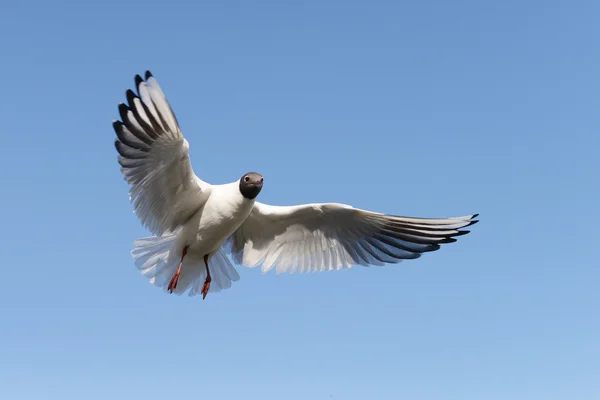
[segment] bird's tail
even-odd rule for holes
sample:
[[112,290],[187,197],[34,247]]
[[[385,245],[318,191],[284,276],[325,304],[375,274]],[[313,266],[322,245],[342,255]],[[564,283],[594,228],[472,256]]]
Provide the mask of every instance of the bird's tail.
[[[150,279],[150,283],[167,291],[169,282],[177,270],[181,257],[181,250],[177,246],[177,232],[174,233],[138,239],[134,241],[134,248],[131,253],[137,267],[143,275]],[[185,256],[176,289],[172,292],[180,295],[189,290],[189,297],[200,293],[203,284],[206,278],[206,271],[203,258],[190,253]],[[209,294],[230,288],[233,281],[239,280],[239,275],[222,250],[218,250],[208,261],[212,279]]]

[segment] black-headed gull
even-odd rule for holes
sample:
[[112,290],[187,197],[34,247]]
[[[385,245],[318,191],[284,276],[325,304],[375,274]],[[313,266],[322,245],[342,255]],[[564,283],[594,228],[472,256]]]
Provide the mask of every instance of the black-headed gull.
[[113,126],[118,138],[115,142],[122,173],[130,186],[130,200],[141,223],[156,236],[135,240],[132,254],[136,265],[151,283],[173,293],[181,294],[189,290],[190,297],[199,293],[205,298],[209,290],[214,292],[231,287],[232,282],[240,279],[227,254],[238,264],[250,267],[262,266],[263,273],[276,267],[277,273],[337,270],[357,265],[382,265],[420,257],[423,253],[438,250],[442,244],[455,242],[457,237],[470,232],[461,229],[474,224],[477,214],[452,218],[418,218],[388,215],[355,208],[345,204],[326,203],[291,206],[273,206],[255,201],[263,186],[263,176],[254,172],[245,173],[238,181],[214,186],[195,176],[188,154],[188,143],[181,131],[177,120],[155,77],[147,70],[144,79],[138,75],[134,78],[138,94],[130,90],[126,92],[127,104],[119,104],[120,121],[114,121]]

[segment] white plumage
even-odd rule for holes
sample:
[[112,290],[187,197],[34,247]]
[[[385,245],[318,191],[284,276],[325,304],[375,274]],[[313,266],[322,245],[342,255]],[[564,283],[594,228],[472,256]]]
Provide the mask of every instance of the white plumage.
[[112,122],[118,138],[115,143],[123,175],[130,186],[130,197],[140,222],[156,236],[136,240],[132,254],[136,265],[152,284],[179,294],[189,291],[190,296],[227,289],[240,277],[225,254],[230,253],[236,263],[250,267],[262,266],[264,272],[275,268],[276,272],[298,273],[342,269],[357,265],[382,265],[420,257],[423,253],[438,250],[442,244],[456,242],[456,237],[470,232],[462,229],[475,223],[477,214],[453,218],[416,218],[387,215],[354,208],[348,205],[332,203],[291,206],[271,206],[255,201],[263,185],[263,177],[256,173],[245,174],[241,179],[224,185],[211,185],[196,176],[189,161],[188,143],[183,136],[176,118],[157,81],[149,71],[143,80],[139,75],[135,79],[138,95],[129,89],[126,93],[128,104],[119,104],[121,120]]
[[261,265],[264,272],[276,267],[277,272],[311,272],[349,268],[354,265],[382,265],[420,257],[422,253],[439,249],[441,244],[455,242],[453,237],[468,233],[459,229],[472,224],[471,216],[442,219],[428,219],[390,216],[357,209],[347,205],[330,203],[283,207],[266,205],[257,202],[250,215],[238,230],[231,236],[230,249],[236,262],[251,267]]

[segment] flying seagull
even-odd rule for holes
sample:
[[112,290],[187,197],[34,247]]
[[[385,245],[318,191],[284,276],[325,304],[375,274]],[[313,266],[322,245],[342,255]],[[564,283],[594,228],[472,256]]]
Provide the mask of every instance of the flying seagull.
[[418,258],[424,253],[438,250],[442,244],[455,242],[457,237],[470,232],[460,229],[473,225],[478,214],[451,218],[420,218],[382,214],[335,203],[321,203],[290,206],[267,205],[256,201],[264,182],[263,176],[255,172],[247,172],[238,180],[224,184],[209,184],[198,177],[193,171],[188,152],[189,147],[173,111],[155,77],[147,70],[144,77],[135,76],[136,93],[129,89],[126,93],[127,104],[118,104],[120,119],[112,122],[117,138],[115,144],[122,173],[130,188],[129,192],[134,211],[144,227],[156,236],[134,240],[132,255],[136,265],[151,283],[171,293],[207,296],[208,291],[215,292],[229,288],[239,277],[228,256],[239,265],[261,268],[265,272],[275,268],[277,273],[337,270],[354,266],[384,265]]

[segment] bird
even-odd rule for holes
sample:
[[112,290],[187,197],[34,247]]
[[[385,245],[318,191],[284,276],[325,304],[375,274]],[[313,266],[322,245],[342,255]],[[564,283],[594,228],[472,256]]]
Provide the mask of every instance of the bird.
[[116,137],[114,142],[121,173],[129,188],[129,198],[135,214],[143,227],[154,235],[134,240],[131,254],[135,265],[151,283],[169,293],[206,296],[229,288],[241,278],[233,264],[252,268],[259,267],[263,273],[275,269],[276,273],[298,273],[339,270],[359,266],[381,266],[416,259],[426,253],[438,250],[442,245],[457,242],[457,237],[470,233],[465,228],[477,223],[478,214],[446,218],[409,217],[375,212],[340,203],[317,203],[287,206],[271,205],[256,201],[264,186],[264,178],[259,172],[247,172],[229,183],[209,184],[194,173],[189,155],[189,144],[182,132],[177,118],[157,80],[150,71],[146,71],[143,78],[138,74],[134,77],[136,93],[131,88],[125,91],[126,102],[118,105],[120,119],[112,121]]

